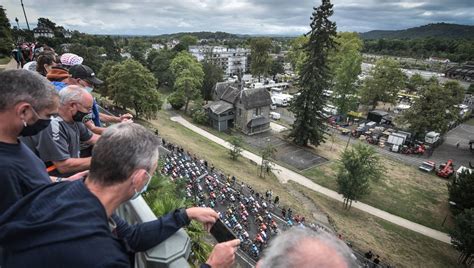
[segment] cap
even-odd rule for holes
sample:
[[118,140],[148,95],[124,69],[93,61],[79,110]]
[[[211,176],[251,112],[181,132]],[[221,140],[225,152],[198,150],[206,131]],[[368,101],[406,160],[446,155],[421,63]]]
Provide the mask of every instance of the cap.
[[72,65],[82,64],[83,60],[83,58],[75,54],[71,53],[66,53],[61,55],[60,60],[61,64],[68,66],[74,66]]
[[31,71],[35,72],[36,70],[37,62],[35,61],[31,61],[27,63],[23,66],[23,69],[30,71]]
[[69,70],[69,72],[73,78],[77,78],[85,80],[92,83],[92,84],[99,85],[103,83],[103,81],[99,79],[95,76],[95,74],[91,68],[85,65],[80,64],[72,66]]

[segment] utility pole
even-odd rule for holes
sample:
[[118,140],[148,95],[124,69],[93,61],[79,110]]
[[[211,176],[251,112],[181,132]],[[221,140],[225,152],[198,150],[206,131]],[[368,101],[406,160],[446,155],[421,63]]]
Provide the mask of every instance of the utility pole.
[[24,7],[23,0],[20,0],[23,11],[25,18],[25,19],[27,26],[27,27],[30,32],[30,29],[26,13]]

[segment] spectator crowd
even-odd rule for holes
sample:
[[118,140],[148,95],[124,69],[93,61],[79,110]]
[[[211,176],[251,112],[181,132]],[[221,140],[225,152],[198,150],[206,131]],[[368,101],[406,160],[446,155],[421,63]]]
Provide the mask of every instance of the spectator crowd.
[[[257,193],[250,187],[239,183],[236,178],[218,173],[213,167],[176,147],[165,157],[167,163],[160,171],[174,178],[186,178],[188,182],[186,187],[187,197],[194,201],[195,207],[177,209],[153,221],[131,225],[114,213],[121,204],[137,198],[145,192],[158,166],[160,139],[144,127],[133,122],[133,116],[127,113],[117,116],[101,113],[92,92],[102,82],[91,68],[83,64],[81,56],[68,53],[59,56],[49,47],[29,44],[29,55],[22,52],[21,69],[0,71],[0,267],[134,267],[134,254],[154,247],[194,220],[202,223],[208,230],[219,218],[237,234],[238,239],[216,244],[203,267],[229,267],[234,263],[236,250],[240,247],[258,262],[257,267],[354,267],[354,260],[350,250],[343,242],[314,225],[305,228],[305,218],[294,214],[290,208],[281,210],[281,216],[275,212],[280,200],[270,189],[264,194]],[[290,228],[286,233],[280,232],[294,225],[301,227]],[[27,56],[29,63],[23,62]],[[267,249],[262,258],[261,252]]]

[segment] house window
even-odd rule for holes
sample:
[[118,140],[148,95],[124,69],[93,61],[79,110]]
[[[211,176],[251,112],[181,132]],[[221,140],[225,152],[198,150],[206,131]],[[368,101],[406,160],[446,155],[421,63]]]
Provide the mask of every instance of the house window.
[[238,111],[238,115],[241,116],[242,114],[242,109],[239,108]]
[[261,112],[261,108],[255,108],[254,113],[255,116],[257,116],[261,115],[262,111]]

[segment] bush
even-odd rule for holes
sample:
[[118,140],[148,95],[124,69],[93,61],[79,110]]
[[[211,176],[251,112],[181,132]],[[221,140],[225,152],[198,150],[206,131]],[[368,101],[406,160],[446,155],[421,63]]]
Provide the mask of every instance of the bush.
[[205,110],[201,108],[202,109],[197,109],[193,111],[192,116],[192,118],[195,123],[204,125],[208,123],[209,119],[208,120],[208,116]]
[[470,84],[469,88],[467,90],[468,95],[469,94],[473,94],[474,96],[474,84]]
[[173,109],[178,110],[180,110],[185,104],[185,98],[183,94],[176,92],[175,92],[168,97],[168,101],[171,105]]

